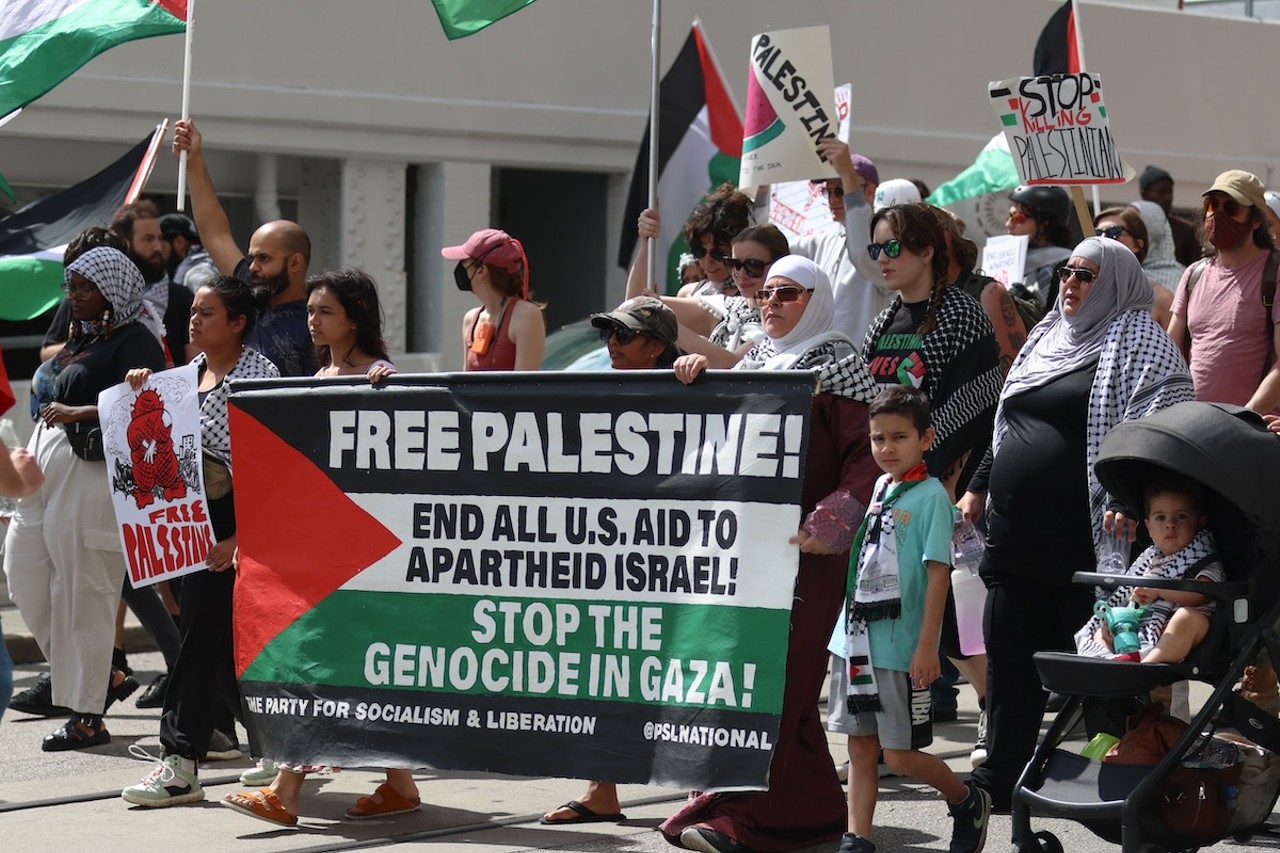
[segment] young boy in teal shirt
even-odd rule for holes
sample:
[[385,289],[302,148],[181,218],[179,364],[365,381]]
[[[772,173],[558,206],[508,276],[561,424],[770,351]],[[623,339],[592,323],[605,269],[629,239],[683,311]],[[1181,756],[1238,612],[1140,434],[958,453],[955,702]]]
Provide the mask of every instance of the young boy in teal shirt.
[[991,802],[986,792],[960,779],[940,758],[919,750],[931,742],[929,684],[940,676],[939,639],[949,580],[954,511],[943,484],[928,475],[922,459],[934,440],[926,395],[910,386],[893,386],[878,394],[869,409],[872,455],[885,474],[877,483],[852,553],[846,658],[849,667],[847,696],[831,695],[829,702],[846,701],[850,718],[849,832],[842,838],[840,853],[873,853],[872,823],[878,792],[877,760],[881,750],[890,769],[932,786],[945,797],[954,823],[950,853],[977,853],[984,847]]

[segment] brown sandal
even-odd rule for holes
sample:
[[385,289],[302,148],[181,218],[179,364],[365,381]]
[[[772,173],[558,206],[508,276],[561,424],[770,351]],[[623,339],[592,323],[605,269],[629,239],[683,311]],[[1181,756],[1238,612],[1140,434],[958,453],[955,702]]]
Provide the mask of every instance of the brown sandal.
[[245,815],[259,819],[278,826],[293,827],[298,823],[298,817],[288,812],[275,792],[269,788],[263,788],[258,791],[227,794],[220,803],[225,806]]
[[376,790],[374,796],[382,798],[380,802],[376,801],[372,797],[361,796],[353,807],[347,809],[345,813],[348,818],[357,820],[411,813],[419,809],[421,803],[418,797],[410,798],[403,796],[387,783],[382,783]]

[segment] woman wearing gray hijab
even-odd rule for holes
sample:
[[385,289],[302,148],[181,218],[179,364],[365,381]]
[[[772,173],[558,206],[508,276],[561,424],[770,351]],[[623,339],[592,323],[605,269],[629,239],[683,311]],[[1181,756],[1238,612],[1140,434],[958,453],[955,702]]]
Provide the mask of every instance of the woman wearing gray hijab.
[[115,617],[125,570],[103,455],[97,405],[98,392],[123,381],[130,367],[165,368],[164,352],[157,337],[140,321],[145,283],[135,264],[117,248],[94,247],[65,266],[64,285],[73,316],[66,347],[38,368],[33,381],[32,413],[38,425],[27,446],[47,478],[39,491],[21,501],[6,533],[3,564],[11,595],[51,667],[52,704],[72,710],[69,721],[43,739],[44,751],[71,750],[108,743],[111,739],[101,719],[107,705],[137,688],[137,684],[111,665]]
[[1117,241],[1093,236],[1077,245],[1067,263],[1056,271],[1060,289],[1055,307],[1032,332],[1008,374],[997,410],[992,448],[959,504],[967,520],[988,512],[988,547],[980,571],[989,589],[984,620],[988,658],[989,756],[971,778],[991,794],[996,810],[1009,810],[1013,786],[1034,749],[1046,701],[1033,661],[1035,651],[1074,649],[1072,634],[1093,605],[1092,589],[1070,584],[1072,572],[1092,569],[1111,522],[1108,497],[1093,470],[1103,438],[1115,425],[1194,398],[1189,373],[1178,348],[1150,315],[1154,291],[1134,253]]

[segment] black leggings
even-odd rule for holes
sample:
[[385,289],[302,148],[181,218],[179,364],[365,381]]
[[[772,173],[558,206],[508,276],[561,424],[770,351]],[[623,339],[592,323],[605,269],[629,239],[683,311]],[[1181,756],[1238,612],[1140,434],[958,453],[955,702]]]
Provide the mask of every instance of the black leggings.
[[152,640],[162,653],[167,669],[172,670],[178,656],[179,642],[179,631],[155,587],[149,586],[134,588],[126,577],[122,592],[122,600],[137,617]]

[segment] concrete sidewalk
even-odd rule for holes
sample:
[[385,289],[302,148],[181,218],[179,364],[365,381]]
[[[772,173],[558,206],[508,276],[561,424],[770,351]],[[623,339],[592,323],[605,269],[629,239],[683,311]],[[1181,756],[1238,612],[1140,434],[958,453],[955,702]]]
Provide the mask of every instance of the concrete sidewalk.
[[[0,607],[0,627],[3,631],[4,641],[9,653],[15,664],[30,664],[43,662],[44,658],[20,613],[15,606],[7,603]],[[126,608],[124,635],[124,646],[126,653],[138,653],[155,651],[156,647],[134,614]]]

